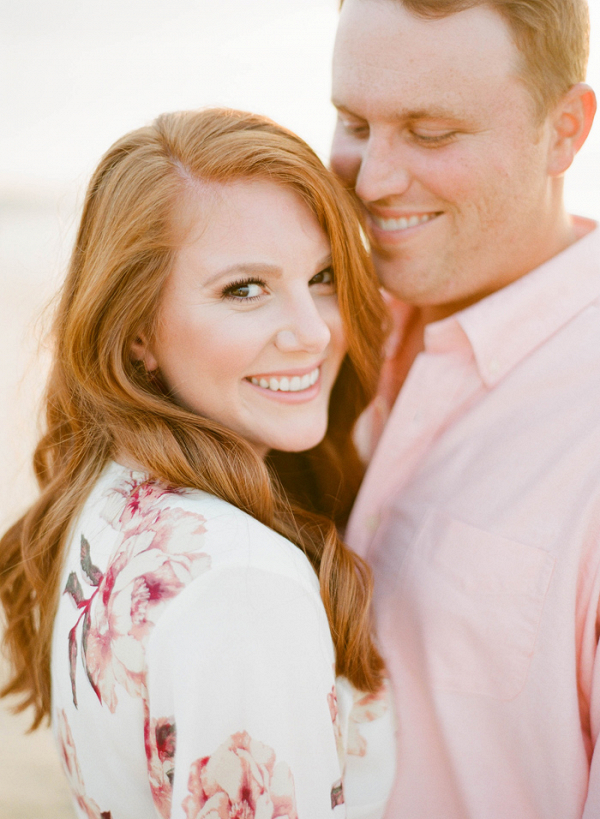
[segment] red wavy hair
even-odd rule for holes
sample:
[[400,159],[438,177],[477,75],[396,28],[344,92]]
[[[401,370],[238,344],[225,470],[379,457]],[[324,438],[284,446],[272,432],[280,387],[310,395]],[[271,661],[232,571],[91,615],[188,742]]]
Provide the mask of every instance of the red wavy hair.
[[[375,391],[384,334],[385,314],[374,273],[361,238],[358,213],[348,195],[302,139],[262,117],[229,110],[217,109],[164,115],[117,141],[102,159],[89,184],[76,243],[54,323],[54,361],[45,398],[46,431],[35,450],[34,465],[41,495],[0,541],[0,598],[7,618],[4,645],[12,664],[12,674],[1,695],[20,694],[19,709],[34,706],[34,729],[50,711],[50,645],[68,528],[107,461],[118,452],[168,484],[202,489],[228,501],[285,536],[305,551],[317,572],[336,650],[337,670],[361,690],[373,691],[380,685],[383,664],[372,639],[370,606],[371,579],[368,567],[342,544],[334,525],[346,519],[363,472],[351,438],[354,422]],[[142,327],[151,334],[163,286],[177,250],[173,216],[188,175],[220,183],[245,178],[264,178],[291,189],[309,206],[330,239],[340,309],[349,349],[332,393],[328,433],[322,443],[309,453],[272,453],[265,464],[237,434],[174,403],[130,356],[131,345]]]

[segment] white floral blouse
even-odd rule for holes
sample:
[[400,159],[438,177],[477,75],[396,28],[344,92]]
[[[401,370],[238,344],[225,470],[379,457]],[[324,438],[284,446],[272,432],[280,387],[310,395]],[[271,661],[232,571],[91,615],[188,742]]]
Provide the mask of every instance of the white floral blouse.
[[363,697],[345,679],[334,679],[334,650],[314,571],[300,549],[240,510],[204,492],[172,488],[111,462],[98,481],[72,530],[54,632],[52,668],[54,730],[79,817],[94,819],[270,819],[275,816],[290,819],[377,819],[383,815],[394,772],[393,719],[387,693]]

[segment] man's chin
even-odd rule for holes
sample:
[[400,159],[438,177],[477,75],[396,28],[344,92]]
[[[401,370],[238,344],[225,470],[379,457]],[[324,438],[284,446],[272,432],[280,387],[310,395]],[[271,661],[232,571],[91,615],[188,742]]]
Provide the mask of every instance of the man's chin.
[[409,265],[395,254],[383,254],[372,247],[372,258],[377,275],[383,288],[398,299],[411,303],[419,296],[420,288],[414,286],[414,282],[418,280],[419,274],[411,270]]
[[446,301],[443,289],[432,282],[423,281],[423,271],[411,269],[410,265],[399,263],[396,259],[390,262],[374,258],[375,267],[383,289],[393,297],[415,308],[436,308]]

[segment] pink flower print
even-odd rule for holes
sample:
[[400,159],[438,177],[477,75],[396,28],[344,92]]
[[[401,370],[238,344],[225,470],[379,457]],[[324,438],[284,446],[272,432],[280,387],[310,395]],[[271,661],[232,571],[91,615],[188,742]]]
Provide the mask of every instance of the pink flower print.
[[327,697],[331,718],[334,725],[338,722],[338,716],[337,695],[336,691],[335,686],[332,686],[331,692],[328,693]]
[[139,472],[131,472],[129,480],[123,480],[119,486],[110,489],[106,494],[107,502],[101,516],[114,528],[127,534],[131,528],[137,528],[141,526],[150,527],[157,521],[165,507],[165,498],[168,502],[169,496],[182,496],[186,490],[164,484],[157,480],[149,478],[146,474]]
[[339,779],[332,787],[331,792],[331,805],[332,811],[336,806],[345,804],[343,786],[343,780]]
[[86,601],[75,572],[70,573],[65,592],[69,593],[82,613],[69,635],[69,651],[74,702],[77,706],[75,683],[75,665],[77,654],[76,631],[79,623],[83,617],[82,640],[82,657],[88,678],[98,698],[114,713],[117,705],[116,684],[120,684],[131,696],[141,695],[145,671],[145,646],[150,633],[165,606],[191,581],[210,568],[210,557],[198,550],[204,531],[204,520],[199,516],[176,509],[168,509],[155,531],[140,531],[125,538],[103,574],[91,563],[89,542],[82,537],[82,570],[91,585],[97,587]]
[[156,808],[163,819],[169,819],[171,813],[172,791],[176,742],[176,727],[173,718],[150,719],[148,709],[147,698],[144,694],[144,707],[145,713],[144,736],[150,786]]
[[60,757],[74,798],[78,806],[89,819],[111,819],[111,812],[102,812],[96,802],[87,796],[77,757],[76,750],[72,734],[65,711],[60,709],[57,713],[56,723]]
[[277,763],[274,751],[267,746],[253,739],[245,731],[234,734],[210,756],[197,760],[191,767],[188,783],[189,796],[184,799],[183,806],[187,819],[274,819],[278,817],[289,819],[298,819],[293,778],[288,766],[282,762]]
[[364,737],[360,734],[359,725],[379,719],[388,710],[389,698],[387,681],[377,692],[365,695],[355,702],[351,710],[348,728],[348,754],[361,757],[365,756],[367,752],[367,743]]
[[[204,520],[201,516],[169,505],[174,496],[181,495],[186,491],[171,488],[154,481],[146,480],[142,482],[127,482],[108,493],[108,501],[102,515],[123,537],[123,545],[134,543],[134,538],[143,537],[146,541],[144,549],[152,548],[169,550],[174,525],[177,525],[177,533],[178,539],[191,536],[202,536],[204,532]],[[137,546],[137,551],[142,550]]]
[[[339,718],[336,688],[334,684],[327,697],[335,737],[337,754],[342,772],[345,767],[345,751],[343,738]],[[343,782],[341,778],[332,786],[331,793],[331,805],[332,809],[338,805],[344,804]]]
[[334,684],[327,696],[328,703],[335,736],[337,754],[342,770],[345,766],[345,753],[344,742],[341,728],[339,718],[336,689]]
[[85,658],[88,674],[100,691],[100,697],[113,713],[117,703],[115,684],[120,683],[132,696],[140,696],[145,666],[145,645],[152,629],[166,604],[172,599],[192,580],[210,567],[210,558],[202,553],[170,555],[159,549],[147,549],[129,558],[121,553],[112,564],[99,588],[98,599],[92,613],[85,649]]

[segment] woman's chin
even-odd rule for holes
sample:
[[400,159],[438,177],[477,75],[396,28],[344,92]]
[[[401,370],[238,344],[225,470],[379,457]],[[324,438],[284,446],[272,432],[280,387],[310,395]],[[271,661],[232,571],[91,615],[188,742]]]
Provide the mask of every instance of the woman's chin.
[[271,450],[275,450],[292,453],[297,452],[301,452],[312,449],[322,442],[325,436],[327,429],[326,423],[321,428],[308,430],[291,430],[285,433],[274,436],[269,436],[269,439],[262,442],[251,442],[258,452],[260,446],[265,449],[265,453]]

